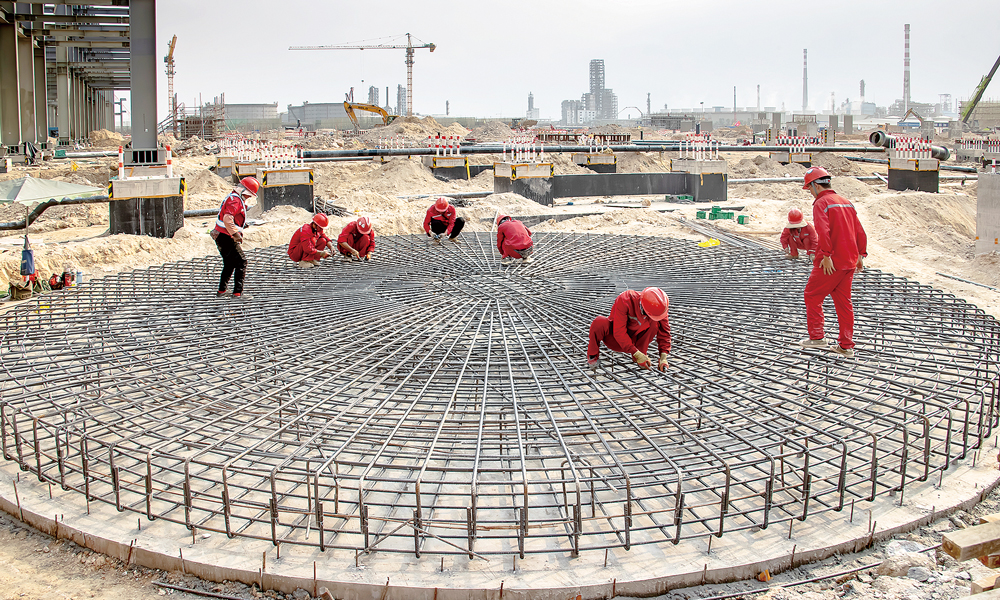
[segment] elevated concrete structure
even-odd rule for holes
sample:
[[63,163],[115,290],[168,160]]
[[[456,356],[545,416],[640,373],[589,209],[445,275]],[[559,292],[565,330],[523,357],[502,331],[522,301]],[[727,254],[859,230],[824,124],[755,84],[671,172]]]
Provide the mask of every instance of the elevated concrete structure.
[[109,230],[111,234],[144,235],[161,238],[169,238],[183,226],[184,199],[186,192],[184,179],[180,177],[168,178],[159,178],[124,180],[112,180],[109,185],[109,194],[112,199],[109,203]]
[[1000,252],[1000,174],[992,169],[979,171],[978,175],[977,194],[976,237],[976,254],[983,254],[993,252]]
[[897,191],[910,190],[937,193],[939,189],[940,161],[933,158],[905,158],[889,157],[888,188]]
[[276,169],[265,169],[261,168],[256,171],[255,176],[260,183],[261,187],[258,193],[258,202],[262,211],[266,211],[277,206],[288,205],[302,208],[310,212],[314,212],[313,192],[314,188],[314,177],[312,169],[306,168]]

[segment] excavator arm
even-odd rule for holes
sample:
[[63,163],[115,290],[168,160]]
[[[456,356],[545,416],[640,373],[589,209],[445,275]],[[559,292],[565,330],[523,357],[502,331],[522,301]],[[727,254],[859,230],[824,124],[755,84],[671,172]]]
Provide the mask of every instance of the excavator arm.
[[998,57],[990,72],[985,76],[981,80],[968,104],[964,108],[961,115],[961,121],[967,124],[973,111],[978,104],[982,97],[992,78],[1000,65],[1000,57]]
[[359,131],[360,127],[355,110],[360,110],[379,114],[383,120],[383,124],[388,125],[398,117],[395,115],[391,115],[382,108],[376,105],[364,103],[355,103],[344,101],[344,107],[345,111],[353,123],[355,131]]

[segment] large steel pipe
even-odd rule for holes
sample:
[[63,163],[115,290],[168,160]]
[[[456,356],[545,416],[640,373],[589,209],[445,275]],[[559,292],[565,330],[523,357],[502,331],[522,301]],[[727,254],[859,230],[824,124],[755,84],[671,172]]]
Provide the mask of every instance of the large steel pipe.
[[[300,150],[300,156],[307,159],[314,158],[349,157],[404,156],[435,155],[435,148],[403,148],[389,149],[364,148],[360,149],[336,150]],[[675,142],[666,142],[660,145],[613,145],[600,148],[618,152],[677,152],[681,147]],[[806,146],[796,147],[796,151],[811,152],[885,152],[884,148],[867,146],[840,147],[836,146]],[[713,146],[713,150],[721,152],[789,152],[790,146]],[[536,144],[536,150],[543,148],[545,153],[580,153],[593,152],[595,146],[556,146]],[[463,146],[461,150],[462,154],[500,154],[504,147],[499,144],[489,145]]]
[[[870,136],[870,141],[873,145],[884,148],[890,148],[898,139],[894,136],[889,134],[882,130],[875,130]],[[948,160],[950,153],[949,149],[941,146],[931,145],[931,157],[943,161]]]

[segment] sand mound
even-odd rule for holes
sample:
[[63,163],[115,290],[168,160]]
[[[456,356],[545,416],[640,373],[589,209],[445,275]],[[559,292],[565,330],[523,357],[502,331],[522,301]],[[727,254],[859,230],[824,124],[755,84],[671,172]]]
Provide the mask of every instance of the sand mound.
[[478,141],[504,141],[513,136],[513,131],[504,123],[497,121],[490,121],[482,125],[477,127],[470,132],[467,137],[472,138]]
[[621,153],[618,157],[618,172],[623,173],[667,172],[670,171],[669,164],[665,161],[661,161],[656,154],[640,153]]
[[112,147],[123,146],[125,137],[116,132],[103,129],[91,131],[89,135],[90,144],[96,147]]

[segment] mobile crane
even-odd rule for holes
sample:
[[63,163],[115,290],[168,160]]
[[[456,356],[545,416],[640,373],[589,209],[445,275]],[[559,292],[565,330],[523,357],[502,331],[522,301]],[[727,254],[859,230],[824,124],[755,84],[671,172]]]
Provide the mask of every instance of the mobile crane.
[[1000,56],[997,60],[988,74],[984,76],[976,88],[971,99],[962,110],[961,119],[962,123],[967,124],[973,111],[981,99],[992,78],[1000,66]]

